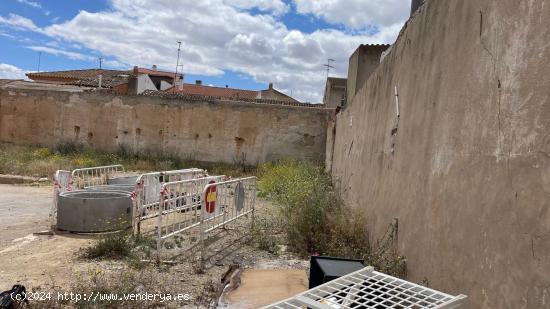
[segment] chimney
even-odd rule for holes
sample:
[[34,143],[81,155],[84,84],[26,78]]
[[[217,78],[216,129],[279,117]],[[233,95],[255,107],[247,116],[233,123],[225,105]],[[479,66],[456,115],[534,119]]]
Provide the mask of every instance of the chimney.
[[102,74],[99,74],[98,77],[98,88],[101,88],[102,86]]
[[225,88],[228,88],[228,85],[225,85]]
[[134,66],[133,70],[133,74],[137,75],[139,73],[139,69],[138,66]]
[[271,82],[270,81],[268,89],[271,90],[273,89],[273,83]]
[[424,0],[411,0],[411,11],[410,15],[411,17],[422,4],[423,6]]
[[202,85],[202,80],[196,80],[196,85]]
[[156,71],[157,69],[157,65],[152,65],[152,70]]

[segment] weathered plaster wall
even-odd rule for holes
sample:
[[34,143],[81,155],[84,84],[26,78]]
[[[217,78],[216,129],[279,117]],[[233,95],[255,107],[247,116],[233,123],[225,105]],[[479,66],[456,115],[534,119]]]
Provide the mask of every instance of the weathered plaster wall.
[[[362,210],[373,231],[379,237],[394,217],[399,219],[399,249],[407,258],[410,279],[417,282],[428,281],[430,286],[452,293],[463,293],[469,296],[469,308],[550,308],[550,73],[550,4],[542,0],[519,1],[473,0],[426,1],[402,32],[391,52],[358,93],[352,103],[337,116],[332,173],[349,204]],[[401,117],[397,125],[394,92],[395,85],[399,91]],[[390,133],[398,125],[396,136]]]
[[54,145],[63,141],[78,141],[97,149],[115,150],[122,145],[133,151],[172,154],[185,158],[203,161],[255,164],[280,158],[313,159],[323,159],[325,153],[326,127],[331,110],[326,109],[252,103],[189,101],[142,96],[121,96],[93,93],[73,93],[54,91],[5,89],[0,91],[0,143]]
[[373,73],[379,65],[382,53],[389,48],[389,45],[360,45],[351,56],[349,59],[347,83],[346,88],[347,94],[346,98],[348,102],[352,102],[355,96],[361,89],[367,80]]

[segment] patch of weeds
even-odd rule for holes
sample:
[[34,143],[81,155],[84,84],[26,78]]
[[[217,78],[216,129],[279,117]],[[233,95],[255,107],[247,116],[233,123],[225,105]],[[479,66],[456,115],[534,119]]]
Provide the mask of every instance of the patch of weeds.
[[40,147],[32,151],[32,156],[37,159],[46,159],[54,155],[52,151],[48,148],[42,147]]
[[153,256],[156,251],[157,242],[154,238],[150,236],[139,235],[132,238],[133,242],[133,253],[130,259],[131,264],[139,266],[141,263],[142,265],[141,259],[150,260]]
[[271,253],[277,255],[279,252],[279,248],[280,242],[277,236],[276,228],[273,220],[269,220],[265,218],[261,218],[255,222],[254,226],[251,231],[252,239],[255,245],[260,249]]
[[78,308],[152,308],[165,307],[169,303],[162,304],[159,299],[153,300],[147,300],[146,298],[128,299],[113,299],[115,295],[142,294],[146,292],[159,292],[159,288],[164,293],[171,293],[172,287],[165,287],[159,274],[152,269],[138,270],[126,269],[114,274],[109,274],[100,269],[90,269],[85,273],[79,274],[72,290],[94,295],[103,295],[92,302],[84,301],[73,303]]
[[81,256],[87,259],[124,259],[132,256],[132,250],[134,247],[134,243],[130,236],[125,235],[121,233],[113,233],[102,237],[91,245],[82,249]]
[[81,249],[81,257],[88,259],[108,259],[119,260],[126,259],[132,264],[140,264],[141,259],[150,259],[156,249],[156,239],[148,235],[141,235],[135,236],[124,233],[113,233],[101,236],[101,237],[88,247]]
[[133,238],[134,246],[137,247],[146,247],[155,249],[156,247],[156,239],[150,236],[142,235],[138,235],[134,237]]
[[215,305],[214,301],[216,300],[219,295],[221,291],[222,286],[210,278],[208,278],[202,285],[201,291],[196,298],[195,303],[203,308],[211,308],[212,305]]
[[[324,170],[323,165],[314,162],[294,161],[286,160],[262,165],[259,169],[259,195],[275,202],[276,206],[275,217],[269,220],[280,220],[280,225],[290,250],[304,257],[317,254],[339,257],[364,259],[366,264],[371,265],[388,274],[402,277],[406,276],[406,266],[405,259],[397,253],[395,242],[396,229],[391,226],[388,233],[372,243],[366,221],[362,214],[345,206],[337,191],[333,186],[330,176]],[[256,238],[259,245],[268,250],[277,244],[269,233],[268,223],[264,231],[256,232]]]
[[174,237],[174,242],[177,248],[181,248],[183,247],[182,240],[183,242],[183,238],[177,235],[175,236]]
[[284,232],[290,248],[304,256],[313,253],[322,252],[331,235],[329,224],[329,219],[334,217],[341,210],[342,202],[332,186],[330,177],[324,171],[323,166],[312,162],[292,161],[281,161],[276,163],[265,164],[260,167],[260,179],[259,184],[260,196],[265,197],[277,203],[276,215],[283,221]]
[[145,258],[147,258],[148,259],[143,259],[138,256],[133,256],[128,259],[127,260],[127,264],[130,269],[139,270],[143,269],[147,267],[151,264],[149,260],[151,259],[151,256]]
[[[77,308],[81,309],[102,308],[178,308],[192,304],[188,301],[173,301],[166,298],[163,300],[158,297],[154,298],[147,298],[146,294],[159,293],[165,295],[179,293],[186,293],[180,287],[167,283],[164,275],[160,274],[150,267],[145,267],[139,270],[131,269],[125,269],[114,272],[94,267],[75,274],[74,283],[65,290],[55,286],[39,289],[46,293],[50,291],[52,298],[29,303],[29,308]],[[66,295],[58,299],[58,293]],[[89,299],[83,299],[84,294],[90,297]],[[75,294],[71,297],[71,292],[79,294],[79,297]]]
[[83,144],[71,141],[66,141],[68,142],[63,142],[58,144],[54,146],[54,150],[58,153],[62,155],[69,155],[83,152],[85,148]]
[[57,169],[70,170],[79,168],[106,165],[121,164],[125,166],[128,171],[135,171],[146,172],[179,169],[195,167],[208,170],[211,175],[225,175],[235,177],[256,175],[256,167],[239,164],[212,163],[181,159],[176,155],[153,153],[155,152],[134,153],[131,148],[121,145],[116,152],[111,152],[93,149],[76,142],[62,142],[50,148],[31,146],[20,146],[8,144],[0,144],[0,173],[10,174],[51,177]]
[[174,243],[170,241],[165,241],[164,244],[164,248],[167,249],[174,249],[175,247]]

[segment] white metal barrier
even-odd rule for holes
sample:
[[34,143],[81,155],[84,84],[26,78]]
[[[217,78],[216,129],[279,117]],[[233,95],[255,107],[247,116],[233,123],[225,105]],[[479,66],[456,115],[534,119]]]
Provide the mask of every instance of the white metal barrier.
[[226,176],[213,176],[191,180],[167,183],[162,186],[162,192],[159,205],[164,205],[157,212],[157,255],[159,261],[162,254],[164,241],[171,237],[181,237],[185,245],[182,249],[187,250],[197,245],[201,245],[201,261],[204,256],[205,242],[211,232],[249,214],[253,216],[256,193],[256,177],[251,177],[229,180],[225,180]]
[[462,295],[454,296],[419,285],[375,271],[372,266],[364,268],[301,293],[293,297],[262,308],[263,309],[292,309],[297,308],[328,309],[375,308],[415,308],[452,309],[461,307],[466,296]]
[[157,242],[157,248],[159,255],[161,255],[163,242],[167,239],[174,236],[187,237],[182,243],[188,244],[185,249],[188,249],[196,245],[200,239],[200,229],[201,215],[200,211],[201,207],[201,196],[204,187],[210,183],[215,183],[223,181],[228,177],[223,176],[211,176],[189,180],[166,183],[162,185],[158,205],[162,205],[161,209],[157,208],[156,222]]
[[59,170],[54,174],[54,193],[52,206],[51,206],[49,215],[52,229],[54,229],[57,224],[57,211],[58,197],[61,193],[73,190],[73,184],[71,175],[71,171]]
[[72,171],[58,170],[54,175],[54,193],[53,202],[50,211],[50,220],[52,229],[55,229],[57,223],[58,195],[61,193],[78,189],[82,189],[87,186],[106,184],[109,177],[117,173],[124,172],[125,168],[121,165],[111,165],[109,166],[104,166],[85,168],[76,169]]
[[158,208],[161,192],[162,185],[169,182],[182,181],[199,178],[207,176],[206,170],[201,169],[191,168],[189,169],[175,170],[149,173],[141,175],[137,178],[134,191],[132,194],[132,198],[134,203],[134,233],[139,234],[141,233],[142,221],[153,218],[158,215]]
[[107,184],[107,180],[115,174],[119,174],[125,172],[125,168],[121,165],[112,165],[108,166],[104,166],[85,168],[76,169],[71,172],[72,181],[74,182],[74,189],[83,189],[89,186],[102,185]]
[[201,236],[204,240],[210,232],[254,211],[256,192],[256,177],[249,177],[245,178],[235,179],[217,183],[208,184],[203,191],[201,226]]

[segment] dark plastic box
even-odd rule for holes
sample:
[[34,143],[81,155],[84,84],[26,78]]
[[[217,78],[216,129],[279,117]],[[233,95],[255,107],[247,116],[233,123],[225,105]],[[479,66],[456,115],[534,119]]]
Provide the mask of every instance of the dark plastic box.
[[364,268],[364,260],[349,259],[332,257],[318,256],[310,256],[309,290],[310,289],[353,272]]

